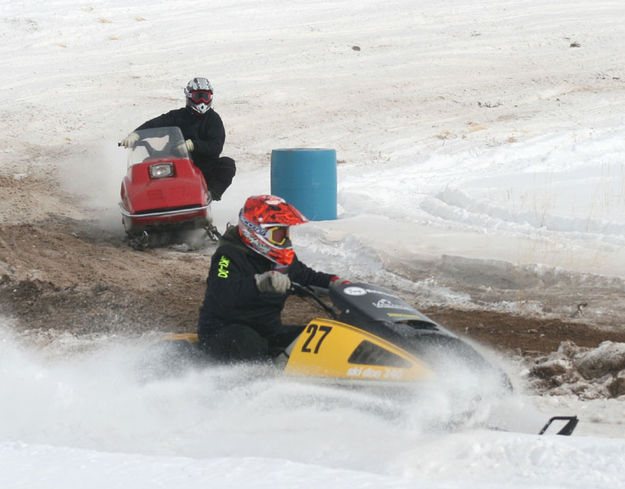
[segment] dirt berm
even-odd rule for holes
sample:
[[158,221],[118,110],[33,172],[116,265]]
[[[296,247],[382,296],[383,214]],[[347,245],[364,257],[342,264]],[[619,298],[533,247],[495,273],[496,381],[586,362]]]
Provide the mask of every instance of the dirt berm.
[[[0,312],[13,321],[13,327],[20,329],[44,329],[75,334],[110,333],[124,335],[139,335],[147,331],[194,332],[199,307],[203,298],[205,279],[213,247],[192,252],[171,248],[135,252],[123,241],[120,234],[107,233],[91,222],[63,217],[48,216],[44,219],[27,222],[0,224]],[[530,356],[555,351],[562,341],[569,340],[580,346],[594,347],[606,340],[625,342],[625,332],[597,327],[582,320],[568,321],[561,319],[521,316],[486,310],[462,310],[451,307],[438,307],[421,310],[453,331],[490,345],[496,349]],[[286,322],[304,322],[319,313],[315,306],[300,298],[294,297],[288,301],[284,316]]]

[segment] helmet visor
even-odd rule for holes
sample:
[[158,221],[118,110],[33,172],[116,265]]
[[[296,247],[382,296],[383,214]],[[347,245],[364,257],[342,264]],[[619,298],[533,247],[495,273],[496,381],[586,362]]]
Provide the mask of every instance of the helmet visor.
[[269,241],[274,244],[280,246],[284,245],[290,237],[289,228],[288,226],[275,226],[267,229],[268,233],[267,236]]
[[190,93],[190,97],[193,102],[198,103],[204,102],[205,103],[210,103],[214,94],[210,91],[194,91]]

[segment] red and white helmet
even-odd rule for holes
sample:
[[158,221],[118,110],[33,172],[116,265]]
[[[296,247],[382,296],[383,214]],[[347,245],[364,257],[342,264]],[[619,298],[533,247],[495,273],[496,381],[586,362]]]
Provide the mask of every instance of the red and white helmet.
[[188,82],[184,90],[187,106],[199,114],[204,114],[211,108],[213,99],[213,88],[209,81],[205,78],[196,77]]
[[309,222],[297,209],[280,197],[269,195],[249,196],[239,214],[239,233],[243,242],[251,249],[279,265],[291,265],[295,254],[292,248],[289,231],[290,226]]

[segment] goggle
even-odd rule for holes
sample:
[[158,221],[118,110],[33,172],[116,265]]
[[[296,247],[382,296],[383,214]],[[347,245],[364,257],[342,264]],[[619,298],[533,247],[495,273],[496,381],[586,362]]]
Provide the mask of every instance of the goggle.
[[285,244],[289,238],[289,226],[275,226],[267,229],[267,234],[268,240],[272,243],[280,246]]
[[202,102],[206,103],[210,103],[214,94],[210,91],[194,91],[190,93],[190,97],[193,102],[198,103]]

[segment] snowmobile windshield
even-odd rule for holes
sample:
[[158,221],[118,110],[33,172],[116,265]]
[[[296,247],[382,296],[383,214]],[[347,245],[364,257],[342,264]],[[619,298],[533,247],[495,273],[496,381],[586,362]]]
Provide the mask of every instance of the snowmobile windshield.
[[139,141],[128,151],[128,166],[147,161],[182,159],[190,159],[181,130],[177,127],[162,127],[139,130],[135,131],[139,136]]

